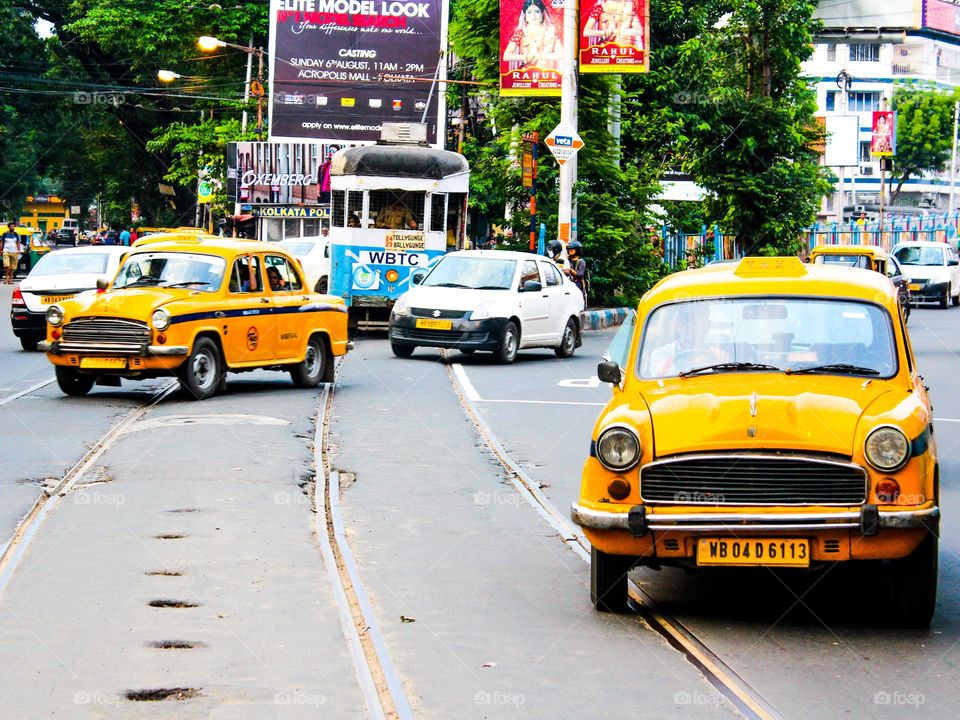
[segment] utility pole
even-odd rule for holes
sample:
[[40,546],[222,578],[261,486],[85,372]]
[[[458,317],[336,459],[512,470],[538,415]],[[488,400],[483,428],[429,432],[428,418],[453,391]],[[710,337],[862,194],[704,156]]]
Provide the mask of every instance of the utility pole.
[[[846,170],[845,166],[841,165],[838,168],[838,191],[836,199],[836,223],[841,226],[844,220],[845,192],[845,180]],[[852,82],[852,78],[845,70],[841,70],[836,79],[836,83],[841,92],[840,105],[840,115],[846,117],[848,109],[848,95]]]
[[[247,59],[244,92],[244,109],[242,115],[241,135],[246,133],[248,122],[248,117],[247,106],[250,95],[250,89],[252,77],[252,53],[247,53]],[[251,34],[249,44],[252,48],[253,45],[253,37]]]
[[951,162],[950,189],[949,195],[948,214],[952,214],[955,209],[955,188],[957,157],[957,147],[958,119],[960,119],[960,101],[955,101],[954,108],[953,135]]
[[[577,29],[578,25],[577,1],[573,0],[565,0],[563,16],[563,49],[562,72],[560,125],[572,129],[575,137],[578,125],[577,112],[576,65]],[[571,231],[573,216],[573,187],[576,180],[576,154],[559,166],[558,238],[565,244],[573,238]]]

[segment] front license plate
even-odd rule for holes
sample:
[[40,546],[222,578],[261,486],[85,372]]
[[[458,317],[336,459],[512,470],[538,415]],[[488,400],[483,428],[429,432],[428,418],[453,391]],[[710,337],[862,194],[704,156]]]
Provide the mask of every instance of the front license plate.
[[420,319],[416,319],[416,328],[440,330],[448,330],[452,329],[452,320]]
[[61,295],[57,296],[45,296],[41,298],[41,304],[52,304],[71,299],[75,296],[73,295]]
[[127,363],[126,358],[91,358],[80,358],[80,369],[126,369]]
[[771,566],[808,567],[810,563],[809,539],[770,539],[752,538],[748,539],[712,538],[702,538],[698,540],[697,564],[701,566]]
[[910,284],[909,285],[909,290],[912,291],[919,291],[921,286],[919,286],[921,285],[916,283],[912,283]]

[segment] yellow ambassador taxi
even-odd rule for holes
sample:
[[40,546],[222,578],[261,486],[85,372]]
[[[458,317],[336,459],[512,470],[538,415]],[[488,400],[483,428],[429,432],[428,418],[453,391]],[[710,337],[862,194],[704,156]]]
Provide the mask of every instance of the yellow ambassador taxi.
[[875,271],[801,263],[797,258],[747,258],[735,264],[721,264],[668,276],[643,297],[634,320],[622,327],[597,371],[600,379],[613,385],[613,396],[597,420],[572,516],[592,544],[591,596],[598,610],[621,611],[628,601],[627,572],[634,566],[810,568],[840,561],[879,561],[877,569],[894,577],[894,617],[905,626],[927,627],[935,608],[937,580],[939,469],[930,400],[918,371],[892,282]]
[[225,374],[263,368],[287,371],[297,387],[310,387],[333,380],[333,359],[348,352],[347,310],[340,298],[312,293],[306,286],[296,259],[274,244],[174,233],[163,239],[153,235],[149,244],[133,248],[111,283],[98,282],[99,292],[84,293],[47,309],[47,339],[38,346],[55,366],[58,385],[68,395],[85,395],[95,383],[119,386],[121,378],[138,379],[175,374],[190,396],[198,400],[209,397],[225,384]]

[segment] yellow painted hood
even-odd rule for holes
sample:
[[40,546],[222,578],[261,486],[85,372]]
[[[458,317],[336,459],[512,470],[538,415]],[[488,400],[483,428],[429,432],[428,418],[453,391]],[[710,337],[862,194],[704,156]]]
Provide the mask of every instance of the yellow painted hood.
[[678,453],[738,449],[779,449],[836,453],[849,456],[853,454],[853,446],[859,420],[865,410],[881,396],[895,390],[889,383],[876,379],[865,385],[865,378],[812,375],[729,374],[665,380],[662,387],[653,382],[642,392],[651,412],[656,457],[661,457]]
[[99,293],[85,293],[61,304],[67,313],[67,320],[77,317],[97,316],[123,318],[148,322],[151,314],[154,310],[174,300],[183,299],[191,293],[183,289],[172,289],[166,290],[154,287],[148,288],[137,288]]

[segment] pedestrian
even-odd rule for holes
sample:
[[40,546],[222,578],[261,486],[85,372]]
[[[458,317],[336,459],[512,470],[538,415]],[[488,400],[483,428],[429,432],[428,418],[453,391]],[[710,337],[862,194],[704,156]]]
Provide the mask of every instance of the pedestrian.
[[587,268],[586,263],[582,256],[582,244],[577,240],[571,240],[567,245],[566,249],[569,261],[569,266],[563,269],[582,292],[586,303],[587,291]]
[[0,243],[2,243],[2,260],[4,272],[4,284],[13,284],[14,273],[18,265],[22,248],[19,235],[15,231],[15,223],[9,222],[7,226],[7,230],[0,238]]
[[118,240],[118,244],[122,246],[129,246],[131,241],[130,239],[131,233],[125,228],[119,233]]
[[139,238],[138,230],[134,227],[131,227],[130,230],[129,244],[132,246]]

